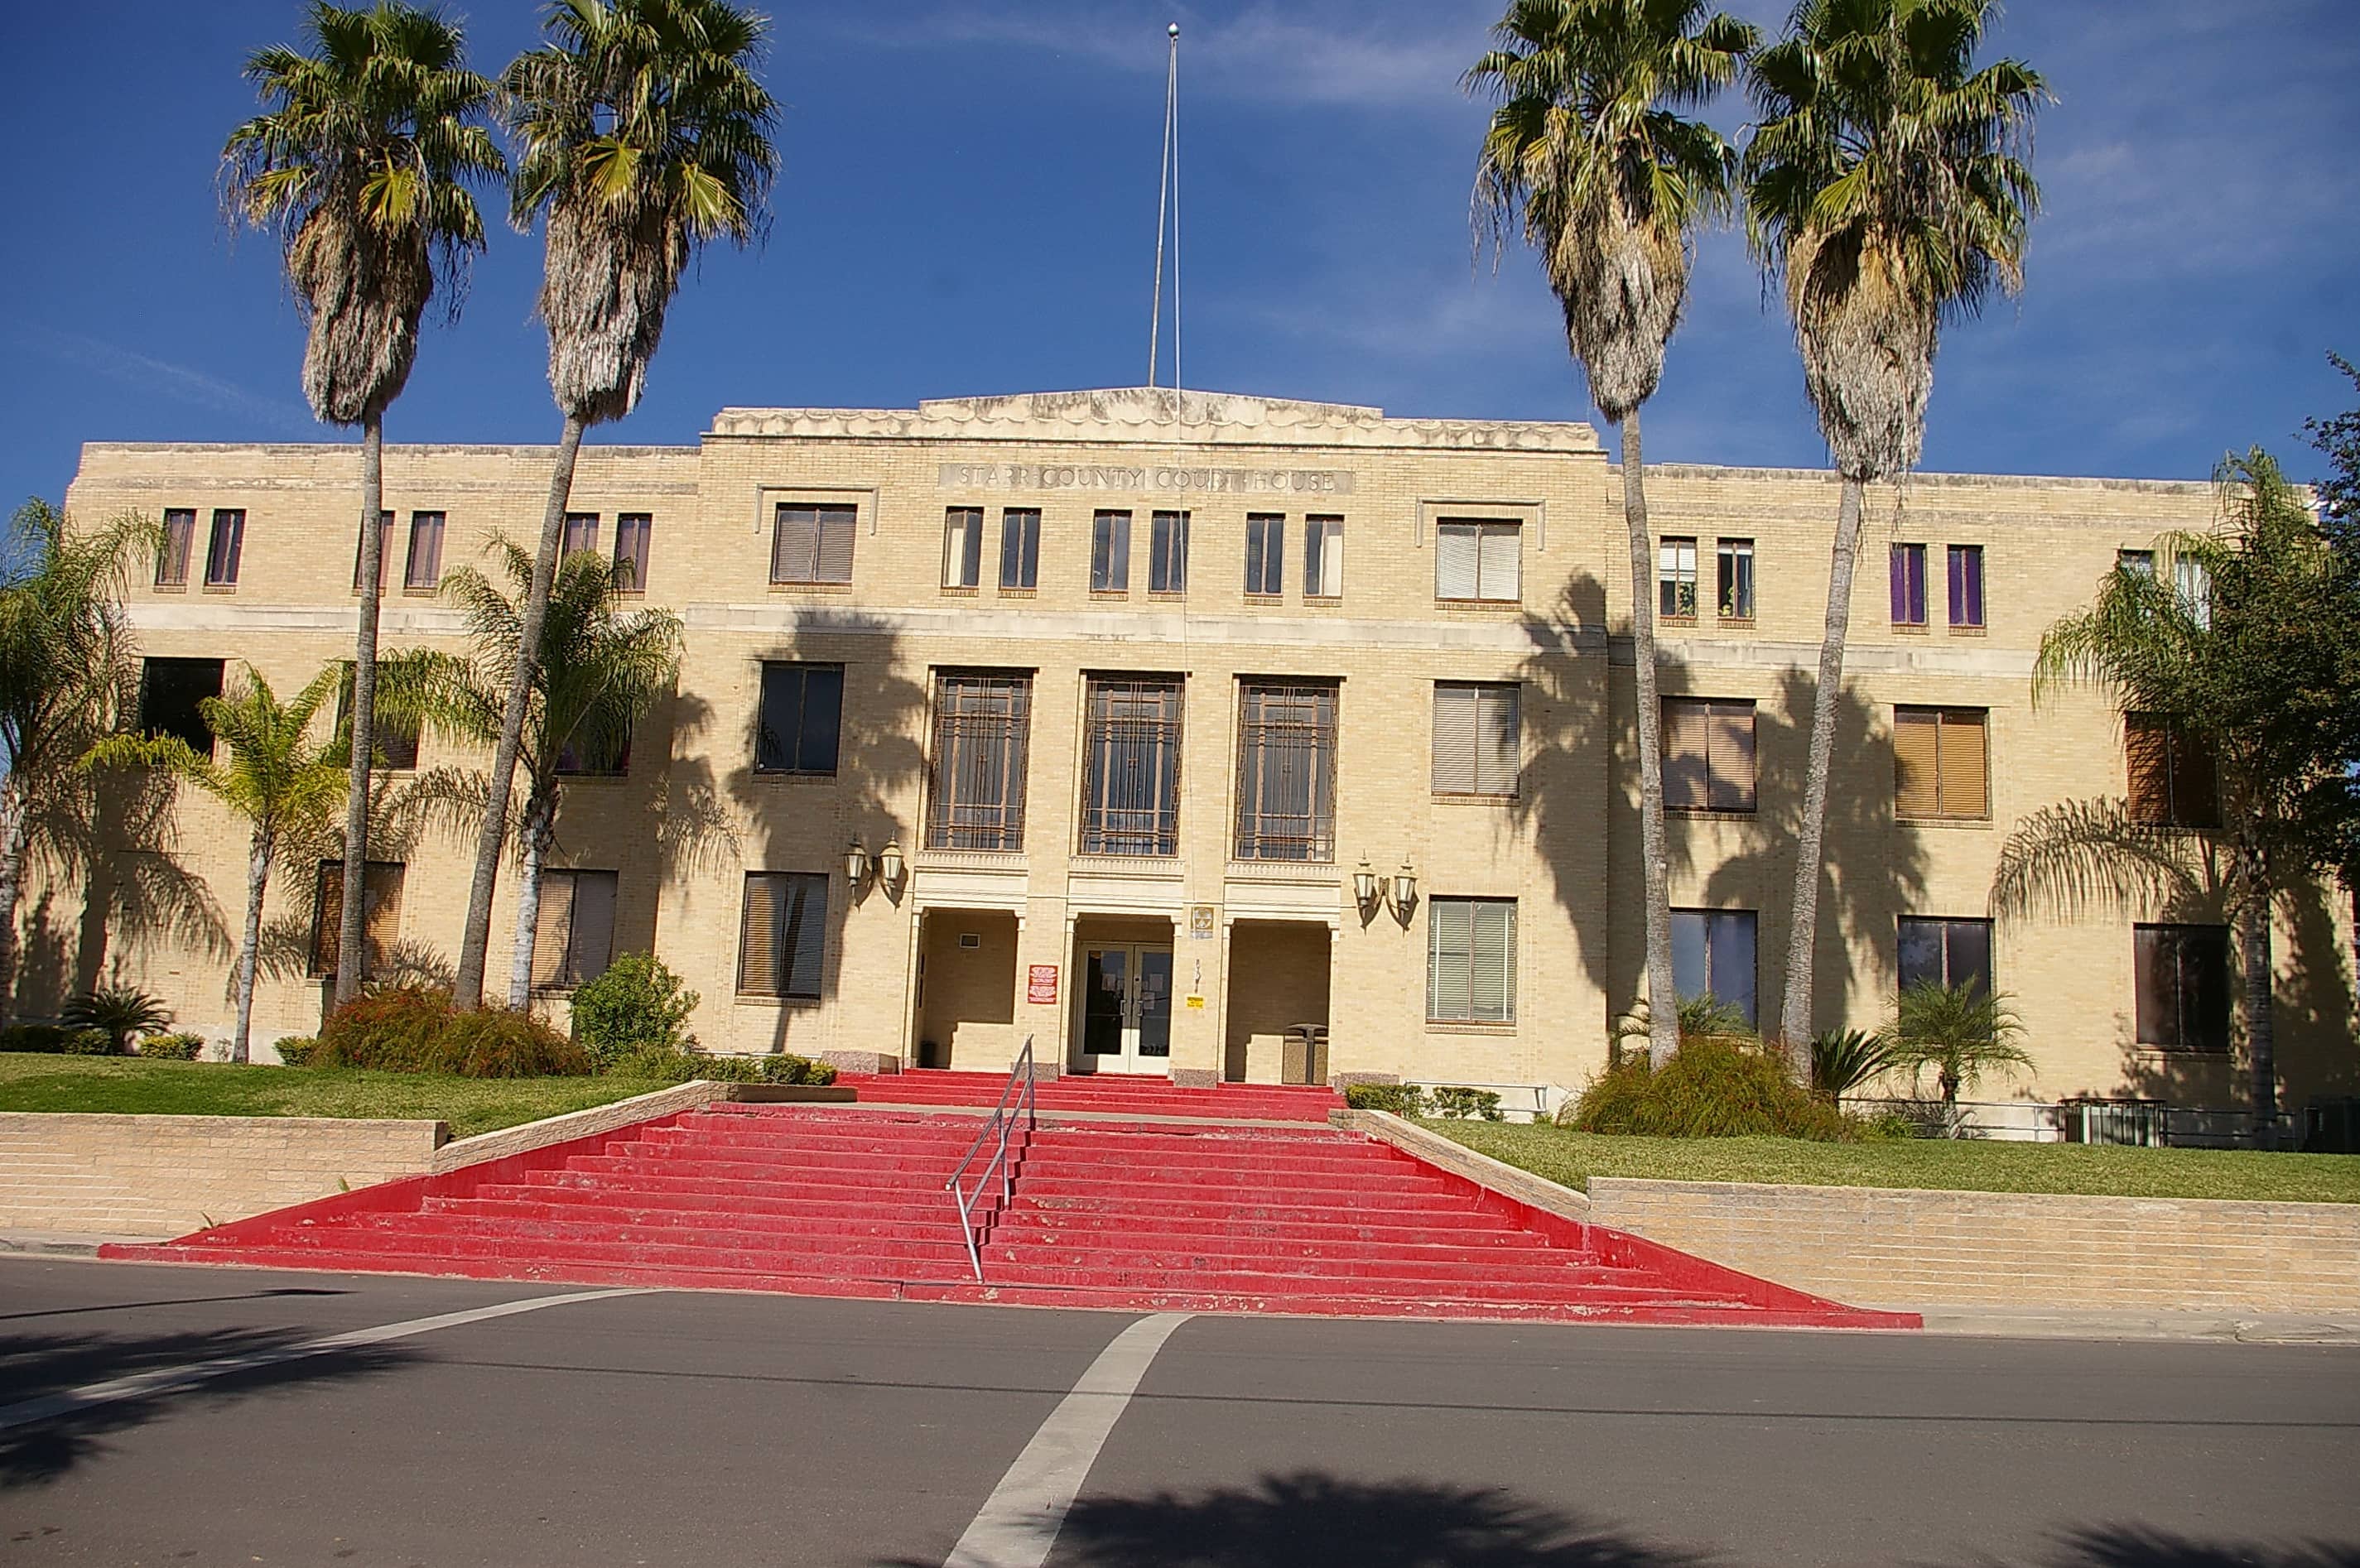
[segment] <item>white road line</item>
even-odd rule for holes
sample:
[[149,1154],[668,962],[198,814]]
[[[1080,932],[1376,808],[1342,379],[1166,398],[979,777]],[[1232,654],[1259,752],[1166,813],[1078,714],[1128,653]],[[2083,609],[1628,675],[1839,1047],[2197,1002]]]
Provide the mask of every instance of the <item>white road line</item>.
[[1016,1459],[947,1558],[944,1568],[1040,1568],[1102,1446],[1165,1341],[1192,1313],[1161,1313],[1143,1318],[1127,1327],[1104,1349]]
[[148,1371],[0,1407],[0,1432],[39,1422],[102,1404],[149,1396],[226,1375],[560,1305],[646,1293],[641,1288],[617,1288],[532,1298],[345,1332],[290,1345]]

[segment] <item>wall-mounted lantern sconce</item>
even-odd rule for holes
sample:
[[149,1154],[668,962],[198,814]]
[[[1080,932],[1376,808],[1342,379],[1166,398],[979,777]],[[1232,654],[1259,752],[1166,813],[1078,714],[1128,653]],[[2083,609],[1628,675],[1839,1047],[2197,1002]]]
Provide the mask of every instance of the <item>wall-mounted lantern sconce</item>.
[[1380,893],[1378,880],[1367,858],[1363,857],[1352,877],[1353,893],[1356,904],[1364,920],[1372,913]]
[[1416,877],[1409,863],[1404,861],[1391,879],[1391,901],[1395,917],[1406,927],[1411,918],[1411,912],[1416,898]]
[[890,895],[897,892],[902,882],[905,870],[904,857],[897,839],[889,839],[888,843],[879,853],[877,864],[880,883]]
[[844,867],[847,882],[856,897],[868,878],[871,863],[869,855],[860,838],[854,836],[845,855]]

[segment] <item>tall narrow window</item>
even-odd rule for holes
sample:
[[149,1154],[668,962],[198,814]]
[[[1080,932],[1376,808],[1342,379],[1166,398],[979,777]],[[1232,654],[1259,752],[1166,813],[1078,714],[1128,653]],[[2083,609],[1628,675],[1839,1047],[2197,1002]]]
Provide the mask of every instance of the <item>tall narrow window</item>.
[[[379,515],[381,534],[379,572],[377,581],[380,591],[390,569],[401,559],[396,536],[397,527],[396,513],[382,510]],[[353,581],[354,592],[361,591],[364,570],[362,543],[356,539]]]
[[1948,571],[1949,626],[1961,628],[1982,628],[1984,625],[1984,597],[1983,547],[1977,545],[1953,545],[1947,547]]
[[766,662],[761,668],[755,766],[756,771],[830,776],[837,770],[844,676],[842,665]]
[[1029,675],[973,673],[940,675],[936,681],[932,765],[927,807],[927,846],[938,849],[1011,851],[1022,849],[1032,680]]
[[1520,686],[1515,683],[1437,682],[1435,687],[1431,788],[1436,794],[1513,797],[1517,793],[1520,753]]
[[193,541],[196,514],[193,508],[166,509],[163,515],[163,533],[157,558],[155,583],[158,587],[182,587],[186,585]]
[[1089,584],[1092,593],[1127,593],[1131,550],[1130,532],[1131,515],[1128,511],[1100,510],[1094,515]]
[[1666,619],[1693,619],[1697,614],[1698,566],[1697,540],[1693,538],[1666,537],[1659,541],[1658,580],[1659,589],[1658,615]]
[[212,756],[215,738],[202,716],[202,702],[223,695],[225,661],[216,659],[152,658],[144,660],[138,720],[140,732],[150,736],[178,736],[202,756]]
[[2125,718],[2129,810],[2134,820],[2157,825],[2187,828],[2214,828],[2220,822],[2217,777],[2211,750],[2198,738],[2163,717],[2129,713]]
[[618,877],[615,870],[544,870],[541,876],[533,954],[532,985],[537,989],[570,989],[603,975],[610,961]]
[[243,509],[218,509],[213,512],[205,571],[204,584],[209,587],[235,586],[238,580],[242,551],[242,537],[246,515]]
[[1437,597],[1440,600],[1515,604],[1520,598],[1520,524],[1513,521],[1445,518],[1437,523]]
[[1989,816],[1989,799],[1985,710],[1896,707],[1894,738],[1896,775],[1896,815],[1905,819],[1978,819]]
[[778,584],[850,583],[853,567],[856,510],[855,506],[781,502],[776,508],[770,581]]
[[404,578],[405,590],[424,592],[433,590],[439,585],[445,529],[445,515],[441,512],[414,512],[411,517]]
[[1662,699],[1663,730],[1662,763],[1665,806],[1677,810],[1749,811],[1756,810],[1756,707],[1754,701],[1668,697]]
[[1717,603],[1720,618],[1750,622],[1755,615],[1754,543],[1751,539],[1721,539],[1717,544]]
[[1757,1021],[1756,995],[1757,914],[1753,910],[1672,909],[1671,929],[1675,988],[1682,999],[1707,996],[1741,1010],[1749,1027]]
[[739,995],[814,1000],[821,996],[825,944],[828,878],[822,873],[748,872],[745,877],[741,920],[741,946],[737,989]]
[[1245,592],[1249,596],[1278,596],[1284,593],[1284,573],[1285,518],[1280,514],[1250,514],[1246,519]]
[[1343,517],[1329,516],[1307,517],[1305,528],[1305,593],[1307,598],[1333,598],[1341,596],[1343,578]]
[[974,589],[979,584],[983,536],[983,510],[978,507],[952,507],[945,510],[945,536],[942,583],[945,588]]
[[2200,628],[2209,628],[2212,622],[2212,585],[2209,572],[2201,561],[2187,555],[2180,555],[2173,559],[2174,580],[2179,598],[2189,615]]
[[599,515],[592,513],[567,513],[563,521],[561,559],[586,552],[595,552],[598,548]]
[[1926,547],[1921,543],[1896,543],[1891,546],[1889,572],[1891,621],[1896,626],[1924,626],[1927,622],[1926,572]]
[[1903,916],[1898,920],[1897,961],[1898,985],[1902,991],[1921,984],[1969,988],[1988,995],[1992,985],[1992,921],[1980,919],[1952,919]]
[[1184,511],[1157,511],[1152,515],[1150,592],[1179,594],[1185,592],[1191,514]]
[[2229,931],[2225,926],[2134,925],[2136,1033],[2139,1045],[2168,1051],[2225,1051],[2229,1045]]
[[1083,854],[1159,856],[1176,855],[1183,688],[1179,680],[1091,677],[1088,684],[1082,833]]
[[1513,1022],[1516,1016],[1516,903],[1513,899],[1436,898],[1429,900],[1426,911],[1429,935],[1428,1020],[1437,1022]]
[[1011,508],[1003,509],[999,586],[1004,590],[1033,591],[1037,586],[1041,521],[1041,512],[1035,508]]
[[1239,860],[1333,861],[1338,685],[1331,683],[1246,681],[1241,688],[1236,852]]
[[[399,934],[400,903],[407,868],[400,863],[371,861],[365,863],[363,890],[364,928],[363,978],[380,972]],[[344,866],[340,860],[321,862],[315,886],[314,920],[310,946],[309,975],[324,979],[334,975],[341,953]]]
[[644,593],[647,590],[653,519],[650,514],[617,514],[614,558],[616,564],[625,572],[625,592]]

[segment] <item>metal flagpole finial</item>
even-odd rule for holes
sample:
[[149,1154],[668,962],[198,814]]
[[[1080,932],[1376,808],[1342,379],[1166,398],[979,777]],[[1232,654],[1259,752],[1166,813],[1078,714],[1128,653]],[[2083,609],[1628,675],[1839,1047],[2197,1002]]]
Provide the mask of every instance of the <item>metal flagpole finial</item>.
[[1175,21],[1167,28],[1168,36],[1175,40],[1180,35],[1180,26]]

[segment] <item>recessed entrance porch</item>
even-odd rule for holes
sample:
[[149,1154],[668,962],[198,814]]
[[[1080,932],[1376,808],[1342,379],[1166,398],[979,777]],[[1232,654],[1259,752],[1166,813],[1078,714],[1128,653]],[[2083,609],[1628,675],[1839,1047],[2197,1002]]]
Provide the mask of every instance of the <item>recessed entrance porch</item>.
[[1016,1022],[1019,923],[1014,914],[997,910],[933,909],[923,911],[920,944],[915,1066],[1004,1072],[1022,1047]]
[[1170,1073],[1175,984],[1174,922],[1165,919],[1131,917],[1086,917],[1076,921],[1070,972],[1076,978],[1066,1069],[1073,1073],[1166,1075]]
[[1224,1078],[1231,1082],[1324,1084],[1328,1079],[1326,1030],[1329,1014],[1331,930],[1324,921],[1240,920],[1229,929]]

